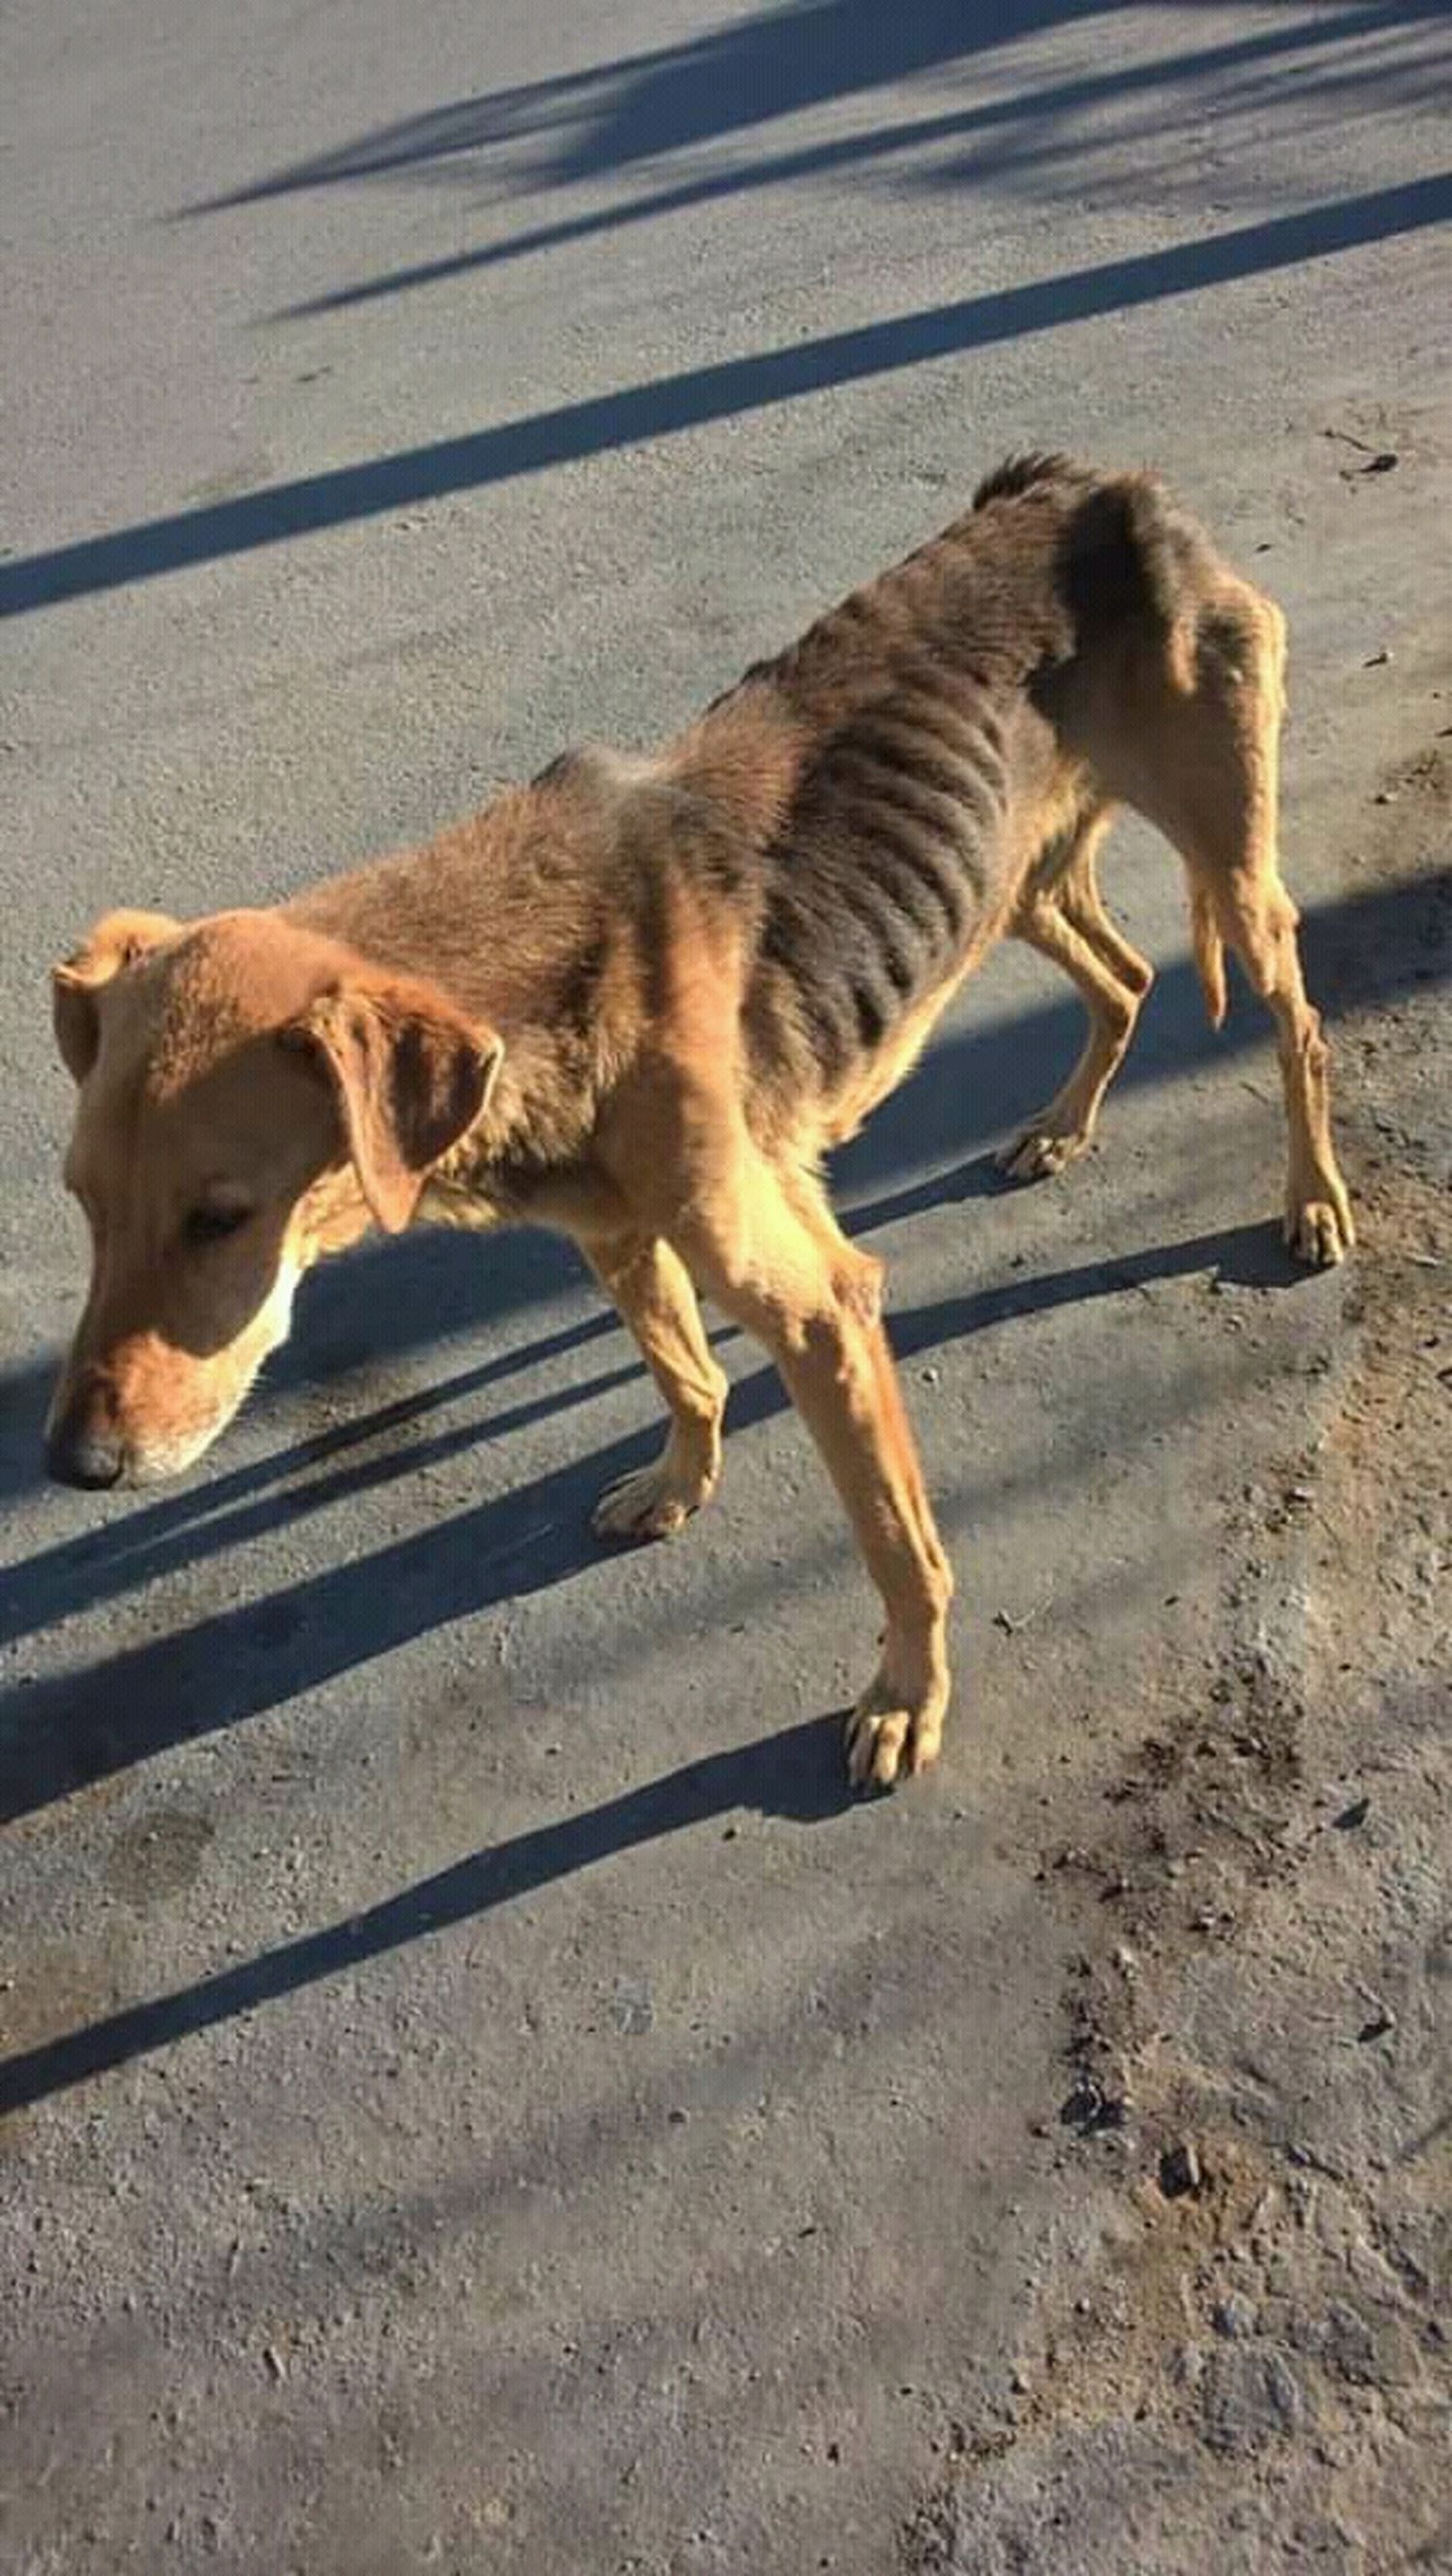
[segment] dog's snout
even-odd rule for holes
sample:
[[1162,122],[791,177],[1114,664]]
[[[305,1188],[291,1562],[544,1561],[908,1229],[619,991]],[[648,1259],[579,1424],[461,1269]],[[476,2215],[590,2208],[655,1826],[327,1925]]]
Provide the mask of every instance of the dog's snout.
[[125,1463],[125,1446],[116,1425],[109,1389],[94,1380],[80,1382],[49,1429],[46,1446],[47,1470],[53,1479],[83,1489],[94,1490],[112,1487],[121,1479]]
[[111,1487],[120,1480],[124,1462],[122,1446],[114,1434],[104,1431],[67,1429],[53,1433],[47,1445],[47,1467],[52,1479],[83,1489],[93,1490]]

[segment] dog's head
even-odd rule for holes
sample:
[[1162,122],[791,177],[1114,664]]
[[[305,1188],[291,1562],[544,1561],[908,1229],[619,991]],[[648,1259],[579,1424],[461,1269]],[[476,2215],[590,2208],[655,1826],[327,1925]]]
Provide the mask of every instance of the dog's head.
[[297,1280],[318,1254],[354,1242],[372,1221],[395,1232],[411,1221],[429,1171],[483,1112],[503,1048],[428,983],[383,972],[343,946],[272,914],[236,912],[185,926],[151,914],[111,914],[53,977],[55,1036],[79,1092],[65,1175],[89,1222],[93,1266],[87,1303],[52,1404],[46,1439],[51,1473],[82,1486],[157,1479],[191,1465],[235,1413],[263,1359],[286,1338]]

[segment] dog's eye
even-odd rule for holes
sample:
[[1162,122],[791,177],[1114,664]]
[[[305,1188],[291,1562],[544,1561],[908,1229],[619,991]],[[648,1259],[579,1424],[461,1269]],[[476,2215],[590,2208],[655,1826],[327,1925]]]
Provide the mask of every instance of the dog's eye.
[[249,1212],[245,1207],[231,1207],[215,1205],[195,1208],[186,1217],[183,1232],[188,1245],[199,1247],[207,1246],[225,1239],[239,1230],[246,1223]]

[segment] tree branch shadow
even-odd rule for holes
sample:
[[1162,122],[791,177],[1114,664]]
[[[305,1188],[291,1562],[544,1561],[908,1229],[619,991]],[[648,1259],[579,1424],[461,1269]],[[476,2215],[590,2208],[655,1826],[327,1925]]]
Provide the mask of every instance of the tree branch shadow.
[[0,564],[0,618],[17,615],[590,457],[1079,321],[1273,272],[1436,225],[1452,213],[1452,174],[1444,172],[1130,256],[688,370],[382,457],[363,459]]

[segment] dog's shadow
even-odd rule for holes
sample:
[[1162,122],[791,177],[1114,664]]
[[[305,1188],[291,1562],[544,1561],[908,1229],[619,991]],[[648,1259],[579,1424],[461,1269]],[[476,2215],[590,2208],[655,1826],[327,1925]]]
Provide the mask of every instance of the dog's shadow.
[[[662,1434],[657,1423],[345,1564],[330,1563],[259,1600],[217,1608],[181,1631],[128,1646],[76,1671],[16,1684],[0,1696],[0,1817],[14,1817],[160,1751],[264,1711],[448,1624],[567,1581],[599,1557],[588,1514],[603,1485],[652,1457]],[[277,1460],[236,1471],[238,1491],[221,1479],[133,1514],[116,1529],[66,1543],[30,1561],[0,1627],[11,1639],[186,1567],[453,1453],[591,1391],[576,1385],[363,1459],[333,1458],[295,1484],[270,1482]],[[1007,1282],[894,1314],[892,1338],[901,1359],[1017,1318],[1198,1271],[1265,1287],[1290,1279],[1290,1265],[1269,1227],[1251,1227]],[[764,1421],[786,1406],[775,1370],[762,1365],[734,1383],[728,1420],[733,1431]],[[949,1197],[992,1185],[975,1164],[943,1184]],[[592,1381],[598,1392],[640,1373],[631,1356]],[[333,1434],[342,1450],[380,1426],[376,1416]],[[528,1364],[528,1350],[483,1365],[476,1379]],[[569,1328],[559,1340],[611,1330],[608,1318]],[[438,1390],[403,1406],[440,1400]]]

